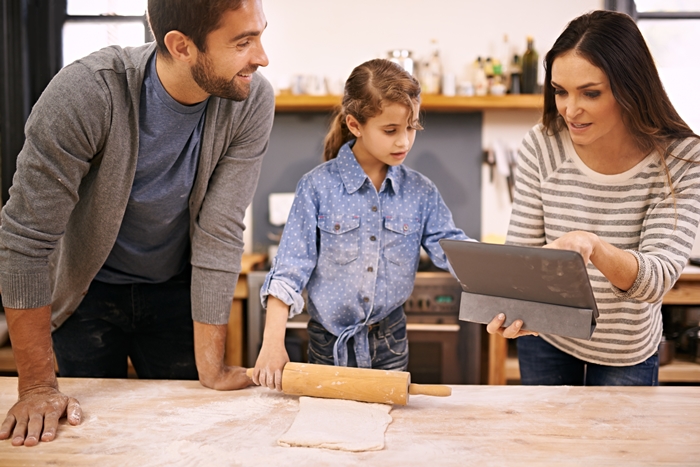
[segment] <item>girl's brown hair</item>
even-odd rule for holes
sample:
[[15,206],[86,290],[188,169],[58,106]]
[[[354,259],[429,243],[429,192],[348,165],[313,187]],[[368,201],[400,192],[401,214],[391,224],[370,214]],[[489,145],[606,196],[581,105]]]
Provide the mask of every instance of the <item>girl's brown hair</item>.
[[[324,160],[328,161],[336,157],[338,152],[343,145],[354,137],[346,125],[346,115],[351,115],[361,124],[365,124],[367,120],[380,114],[385,104],[398,103],[406,106],[409,110],[409,121],[417,120],[417,116],[413,115],[413,103],[420,102],[420,86],[417,80],[397,64],[386,59],[374,59],[357,66],[352,72],[346,82],[342,102],[333,114],[330,129],[325,138],[324,145]],[[418,129],[422,129],[421,125],[415,122],[414,127]]]
[[633,19],[625,14],[601,10],[582,15],[571,21],[547,54],[545,60],[544,101],[543,126],[551,133],[561,131],[565,126],[563,119],[559,114],[556,106],[554,89],[551,83],[552,65],[556,58],[572,50],[605,73],[609,80],[613,95],[621,109],[623,121],[635,140],[639,148],[646,151],[656,150],[660,155],[668,176],[666,161],[669,145],[674,138],[697,137],[675,110],[663,87],[651,54],[642,35]]

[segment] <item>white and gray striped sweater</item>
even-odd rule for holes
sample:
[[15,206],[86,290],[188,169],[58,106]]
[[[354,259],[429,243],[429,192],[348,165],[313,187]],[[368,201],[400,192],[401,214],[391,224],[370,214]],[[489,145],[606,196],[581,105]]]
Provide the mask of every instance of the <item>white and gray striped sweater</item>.
[[[686,263],[694,242],[700,219],[700,163],[688,162],[669,157],[668,161],[675,197],[671,196],[666,174],[658,154],[653,153],[633,168],[621,174],[605,175],[593,171],[582,162],[576,153],[567,129],[550,137],[539,123],[525,137],[520,147],[517,167],[514,201],[507,240],[511,245],[540,246],[553,241],[568,232],[579,230],[595,233],[603,240],[636,256],[640,267],[636,281],[628,291],[618,290],[589,262],[588,272],[600,313],[597,327],[590,341],[547,335],[542,337],[557,348],[588,362],[614,366],[630,366],[644,361],[657,351],[662,332],[661,303],[663,296],[674,284]],[[671,148],[673,154],[684,159],[700,162],[700,139],[690,138],[676,141]]]

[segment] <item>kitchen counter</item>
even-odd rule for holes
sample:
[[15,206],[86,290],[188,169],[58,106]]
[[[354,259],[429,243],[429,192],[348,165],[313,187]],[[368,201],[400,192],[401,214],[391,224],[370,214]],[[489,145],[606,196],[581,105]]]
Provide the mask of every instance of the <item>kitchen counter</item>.
[[[382,451],[355,453],[305,448],[278,447],[275,440],[288,429],[298,411],[298,398],[256,387],[238,391],[222,392],[206,389],[197,382],[85,379],[63,379],[58,380],[63,391],[81,400],[85,418],[79,427],[70,427],[63,418],[56,441],[29,448],[12,446],[8,440],[0,442],[0,463],[4,466],[27,465],[115,466],[134,465],[144,466],[313,465],[534,465],[691,465],[700,459],[700,387],[608,388],[501,386],[453,386],[453,395],[447,399],[413,395],[407,406],[395,406],[390,414],[394,418],[385,435],[386,446]],[[16,398],[16,377],[0,377],[0,411],[4,415]]]

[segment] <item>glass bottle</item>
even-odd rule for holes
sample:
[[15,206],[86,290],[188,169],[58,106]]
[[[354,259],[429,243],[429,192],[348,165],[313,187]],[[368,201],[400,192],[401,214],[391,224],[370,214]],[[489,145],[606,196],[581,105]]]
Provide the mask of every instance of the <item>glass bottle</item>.
[[522,73],[520,57],[516,54],[514,54],[511,63],[509,67],[510,71],[509,88],[508,93],[516,95],[521,93],[522,77]]
[[432,46],[432,50],[427,60],[422,64],[419,79],[422,92],[426,94],[439,94],[442,77],[442,64],[436,39],[431,40]]
[[527,36],[527,49],[523,55],[522,60],[522,73],[521,92],[525,94],[532,94],[537,92],[538,60],[538,54],[534,47],[534,40],[532,36]]

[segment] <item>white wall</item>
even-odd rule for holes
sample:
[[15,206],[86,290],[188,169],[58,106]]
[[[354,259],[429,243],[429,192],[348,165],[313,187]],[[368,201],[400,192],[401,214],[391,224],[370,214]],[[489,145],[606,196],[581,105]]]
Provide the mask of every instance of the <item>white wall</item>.
[[389,50],[399,48],[411,50],[419,57],[428,53],[431,39],[438,40],[446,72],[459,74],[478,56],[486,56],[495,54],[506,33],[518,52],[523,52],[528,34],[534,36],[536,49],[543,55],[570,20],[584,12],[602,8],[604,0],[512,0],[490,1],[458,0],[263,0],[263,6],[269,25],[263,36],[263,42],[270,59],[270,65],[261,72],[275,85],[295,74],[318,74],[344,80],[355,66],[371,58],[385,57]]
[[[479,56],[497,55],[506,33],[514,53],[523,53],[527,36],[532,35],[541,60],[570,20],[583,13],[603,7],[603,0],[507,0],[496,1],[454,0],[262,0],[269,27],[263,35],[263,43],[270,59],[270,65],[261,71],[276,86],[284,87],[295,74],[323,75],[335,80],[344,80],[355,66],[371,58],[385,57],[388,51],[397,48],[412,50],[416,60],[430,52],[430,40],[437,39],[446,72],[464,76],[469,65]],[[482,186],[482,238],[498,241],[505,237],[510,211],[510,203],[504,178],[497,176],[491,184],[486,168]],[[484,111],[483,142],[485,150],[497,139],[508,145],[517,144],[541,116],[535,111],[494,111]]]

